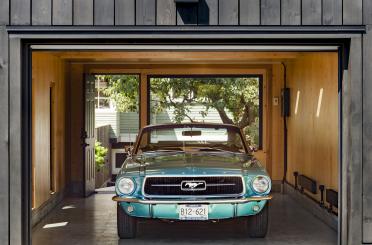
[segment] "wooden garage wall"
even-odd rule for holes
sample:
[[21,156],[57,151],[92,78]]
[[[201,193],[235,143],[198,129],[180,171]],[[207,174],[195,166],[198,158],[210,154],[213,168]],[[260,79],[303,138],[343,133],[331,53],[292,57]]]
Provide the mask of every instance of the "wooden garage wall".
[[[50,151],[52,143],[52,157],[55,192],[63,191],[65,186],[65,91],[65,65],[62,60],[52,55],[41,53],[33,53],[32,58],[32,152],[33,182],[33,208],[37,208],[51,198],[50,181],[50,166],[51,156]],[[50,132],[51,115],[50,114],[51,108],[53,112],[52,122],[54,131]],[[50,90],[52,86],[54,99],[50,104]]]
[[[281,90],[284,86],[284,79],[283,66],[280,64],[273,64],[271,71],[271,79],[269,82],[269,109],[271,117],[270,118],[269,127],[270,133],[269,131],[270,139],[269,152],[271,156],[271,162],[272,168],[271,177],[273,181],[280,181],[283,179],[284,171],[284,140],[283,119],[281,116],[281,109],[280,102]],[[277,105],[274,105],[274,98],[279,100]]]
[[[291,114],[287,121],[288,129],[288,167],[287,178],[290,183],[294,185],[294,179],[293,172],[297,171],[317,181],[318,185],[322,184],[328,187],[338,191],[338,158],[339,154],[338,147],[339,118],[338,109],[338,53],[308,53],[292,63],[288,63],[287,70],[288,74],[287,85],[291,90]],[[295,111],[297,96],[299,90],[299,95],[297,115]],[[323,92],[320,106],[319,104],[321,89]],[[320,195],[313,196],[320,199]]]

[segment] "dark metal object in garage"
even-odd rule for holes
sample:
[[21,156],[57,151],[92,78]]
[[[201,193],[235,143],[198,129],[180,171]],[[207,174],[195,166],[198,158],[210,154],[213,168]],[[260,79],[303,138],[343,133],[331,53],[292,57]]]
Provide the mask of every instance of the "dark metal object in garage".
[[329,203],[330,207],[329,206],[330,211],[332,211],[332,207],[334,207],[338,208],[338,192],[334,191],[336,190],[331,189],[327,189],[326,192],[326,201]]
[[318,193],[317,192],[317,185],[316,181],[304,175],[300,174],[298,177],[298,183],[301,188],[301,192],[304,192],[302,191],[306,190],[314,194]]

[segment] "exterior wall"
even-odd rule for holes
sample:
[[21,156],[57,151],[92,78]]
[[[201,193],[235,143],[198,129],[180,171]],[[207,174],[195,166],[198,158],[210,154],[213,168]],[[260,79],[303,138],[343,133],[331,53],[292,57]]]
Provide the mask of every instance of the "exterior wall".
[[[342,189],[347,193],[342,199],[343,219],[342,228],[343,236],[341,240],[343,244],[358,244],[372,242],[371,221],[372,191],[370,178],[372,174],[371,141],[372,124],[371,105],[372,68],[370,68],[372,55],[372,4],[370,0],[260,0],[235,0],[224,9],[225,4],[231,0],[202,0],[198,8],[181,9],[177,11],[173,0],[115,0],[98,1],[90,0],[71,0],[59,1],[43,0],[21,0],[2,0],[0,7],[0,162],[0,244],[22,244],[21,232],[21,177],[21,134],[20,130],[21,122],[20,78],[21,58],[16,55],[20,48],[20,42],[16,40],[9,42],[6,25],[34,26],[39,25],[47,26],[114,25],[183,25],[187,24],[210,25],[271,25],[295,26],[332,25],[367,25],[367,33],[363,37],[363,47],[361,38],[353,38],[351,44],[350,62],[343,92],[346,97],[343,101],[343,141],[342,152],[343,180]],[[359,184],[363,175],[363,185]],[[9,210],[9,203],[13,205]],[[359,69],[363,65],[364,70]]]
[[[3,0],[0,14],[1,24],[22,25],[41,25],[45,26],[78,25],[110,26],[115,25],[119,26],[138,25],[161,25],[165,26],[178,25],[261,25],[265,26],[286,25],[362,25],[364,15],[364,22],[368,22],[371,18],[369,10],[372,6],[369,0],[281,0],[200,0],[200,4],[187,7],[185,5],[177,6],[173,0],[100,0],[69,0],[59,1],[45,0]],[[363,15],[362,7],[363,1],[365,11]]]
[[117,138],[118,136],[118,132],[120,131],[120,127],[118,127],[118,123],[121,121],[120,118],[119,113],[114,110],[108,109],[96,109],[95,112],[95,128],[107,125],[109,125],[110,129],[109,131],[110,135],[110,138]]

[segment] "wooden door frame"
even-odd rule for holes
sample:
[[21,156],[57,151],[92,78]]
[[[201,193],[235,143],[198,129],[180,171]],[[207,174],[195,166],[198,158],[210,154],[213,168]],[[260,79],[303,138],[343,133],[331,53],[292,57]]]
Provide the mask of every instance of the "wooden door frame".
[[[318,43],[328,38],[331,42],[339,44],[344,49],[348,49],[347,41],[351,42],[350,59],[346,59],[343,69],[354,68],[346,74],[348,78],[341,81],[340,98],[340,119],[341,123],[340,134],[340,176],[340,208],[341,212],[339,222],[339,244],[362,244],[362,232],[360,228],[362,224],[362,159],[354,156],[363,154],[363,141],[351,136],[358,130],[358,135],[363,135],[362,127],[363,104],[361,98],[363,93],[362,86],[351,89],[349,82],[362,84],[361,74],[363,65],[360,59],[362,47],[362,35],[353,33],[331,34],[302,34],[255,34],[256,38],[272,39],[273,44],[279,39],[286,38],[290,44],[290,38],[297,38],[293,42],[304,40],[310,43]],[[30,139],[31,131],[31,82],[30,55],[31,49],[30,44],[37,42],[41,38],[52,45],[56,40],[61,43],[61,33],[34,34],[14,33],[9,36],[9,59],[9,123],[9,163],[9,200],[12,206],[9,210],[10,245],[29,244],[31,240],[30,224],[31,162],[31,143]],[[65,35],[64,38],[73,38],[77,41],[84,39],[96,39],[98,35],[84,34]],[[115,34],[111,38],[126,40],[129,34]],[[149,32],[143,37],[154,38],[153,32]],[[171,34],[161,34],[157,35],[167,39]],[[228,33],[221,35],[217,35],[217,38],[224,39]],[[209,38],[214,38],[213,33],[204,35]],[[100,36],[107,40],[110,34]],[[178,41],[184,41],[188,39],[187,35]],[[249,38],[240,40],[249,44]],[[172,40],[177,40],[180,36],[175,35]],[[132,38],[139,38],[136,33]],[[352,214],[347,213],[351,210],[354,210]],[[358,115],[357,117],[350,119],[354,115]],[[241,37],[247,34],[242,33]]]
[[270,110],[271,104],[268,100],[269,88],[268,84],[270,80],[271,67],[266,65],[256,66],[249,65],[243,66],[229,65],[225,68],[210,66],[201,66],[195,65],[195,67],[190,66],[186,68],[179,67],[175,68],[174,67],[152,68],[133,68],[129,69],[124,67],[116,66],[114,69],[112,66],[104,65],[85,65],[84,70],[90,74],[140,74],[140,80],[140,126],[141,128],[149,124],[150,120],[149,93],[149,77],[151,76],[168,75],[173,76],[189,74],[192,76],[197,75],[243,75],[256,75],[262,77],[263,88],[264,92],[262,109],[263,111],[262,136],[262,148],[256,154],[258,158],[262,161],[267,168],[270,174],[272,166],[270,160],[269,152],[270,138],[269,130],[268,126],[270,122]]

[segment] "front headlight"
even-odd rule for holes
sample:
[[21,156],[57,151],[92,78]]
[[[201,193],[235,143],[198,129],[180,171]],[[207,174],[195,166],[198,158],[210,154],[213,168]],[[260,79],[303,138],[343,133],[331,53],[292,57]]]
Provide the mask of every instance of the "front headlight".
[[135,189],[135,185],[134,181],[130,178],[124,178],[126,177],[122,178],[117,182],[117,190],[122,194],[128,195],[133,193],[134,189]]
[[253,190],[257,193],[264,193],[268,191],[270,187],[270,179],[264,176],[257,176],[253,179],[252,184],[252,186]]

